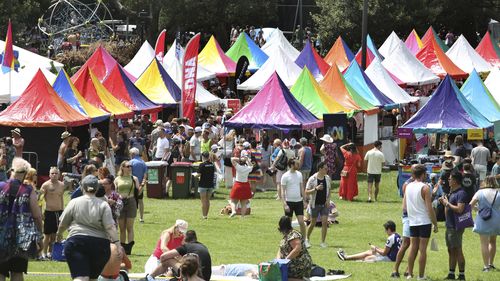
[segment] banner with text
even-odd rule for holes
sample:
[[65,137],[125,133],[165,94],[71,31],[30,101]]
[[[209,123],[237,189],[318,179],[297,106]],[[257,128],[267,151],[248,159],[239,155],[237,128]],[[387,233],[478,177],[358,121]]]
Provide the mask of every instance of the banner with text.
[[196,80],[198,60],[198,54],[200,39],[200,33],[198,33],[189,41],[186,47],[184,56],[183,61],[183,70],[182,91],[182,95],[181,116],[189,118],[190,126],[195,127],[195,99],[197,80]]

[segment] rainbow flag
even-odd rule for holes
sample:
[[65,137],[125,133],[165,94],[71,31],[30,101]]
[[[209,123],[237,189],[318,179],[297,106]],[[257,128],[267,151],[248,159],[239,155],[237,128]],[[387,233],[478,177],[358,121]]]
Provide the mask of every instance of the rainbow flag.
[[2,66],[2,70],[5,74],[13,69],[14,69],[16,72],[19,66],[19,62],[18,62],[14,52],[13,49],[12,30],[11,21],[9,20],[6,38],[5,43],[5,49],[1,56]]

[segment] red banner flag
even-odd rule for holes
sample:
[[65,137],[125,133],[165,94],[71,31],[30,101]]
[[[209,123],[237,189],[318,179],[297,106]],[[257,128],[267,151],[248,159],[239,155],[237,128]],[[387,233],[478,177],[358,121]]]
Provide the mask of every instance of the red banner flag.
[[13,49],[13,48],[12,28],[10,18],[9,20],[7,34],[5,42],[5,49],[3,53],[2,66],[2,68],[4,72],[8,72],[15,68],[15,61]]
[[156,42],[155,47],[155,54],[158,59],[158,60],[163,61],[163,58],[165,54],[165,45],[166,35],[166,31],[164,28],[161,33],[159,35]]
[[197,73],[198,59],[198,54],[200,39],[200,33],[198,33],[189,41],[186,47],[184,56],[183,61],[183,69],[182,92],[182,103],[181,108],[182,116],[189,118],[190,126],[195,127],[195,98],[197,82],[196,77]]

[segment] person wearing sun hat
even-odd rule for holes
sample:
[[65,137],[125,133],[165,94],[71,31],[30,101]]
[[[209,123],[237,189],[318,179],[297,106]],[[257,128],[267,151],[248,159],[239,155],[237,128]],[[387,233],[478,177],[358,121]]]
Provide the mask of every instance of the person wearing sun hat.
[[21,136],[21,130],[18,128],[14,128],[16,129],[11,130],[13,144],[16,149],[16,155],[14,156],[22,158],[24,143],[25,145],[25,141]]
[[70,132],[66,131],[64,131],[61,135],[61,139],[62,141],[59,148],[58,152],[57,163],[57,167],[60,169],[62,169],[64,156],[71,134]]
[[338,156],[337,151],[337,145],[329,134],[325,134],[319,139],[323,141],[323,144],[320,149],[321,154],[323,155],[327,164],[327,173],[331,179],[334,175],[335,174],[337,169],[341,168],[342,167],[337,167]]
[[183,240],[188,229],[188,224],[185,220],[177,219],[174,225],[169,228],[162,231],[160,237],[157,242],[154,250],[152,254],[147,261],[144,267],[145,273],[150,274],[160,265],[160,259],[163,253],[166,253],[167,251],[175,249],[183,244]]

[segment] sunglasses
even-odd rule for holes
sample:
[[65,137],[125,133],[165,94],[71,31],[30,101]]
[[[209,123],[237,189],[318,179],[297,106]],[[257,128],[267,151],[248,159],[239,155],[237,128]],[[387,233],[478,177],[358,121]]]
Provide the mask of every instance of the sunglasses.
[[132,166],[130,165],[125,165],[122,167],[130,168]]

